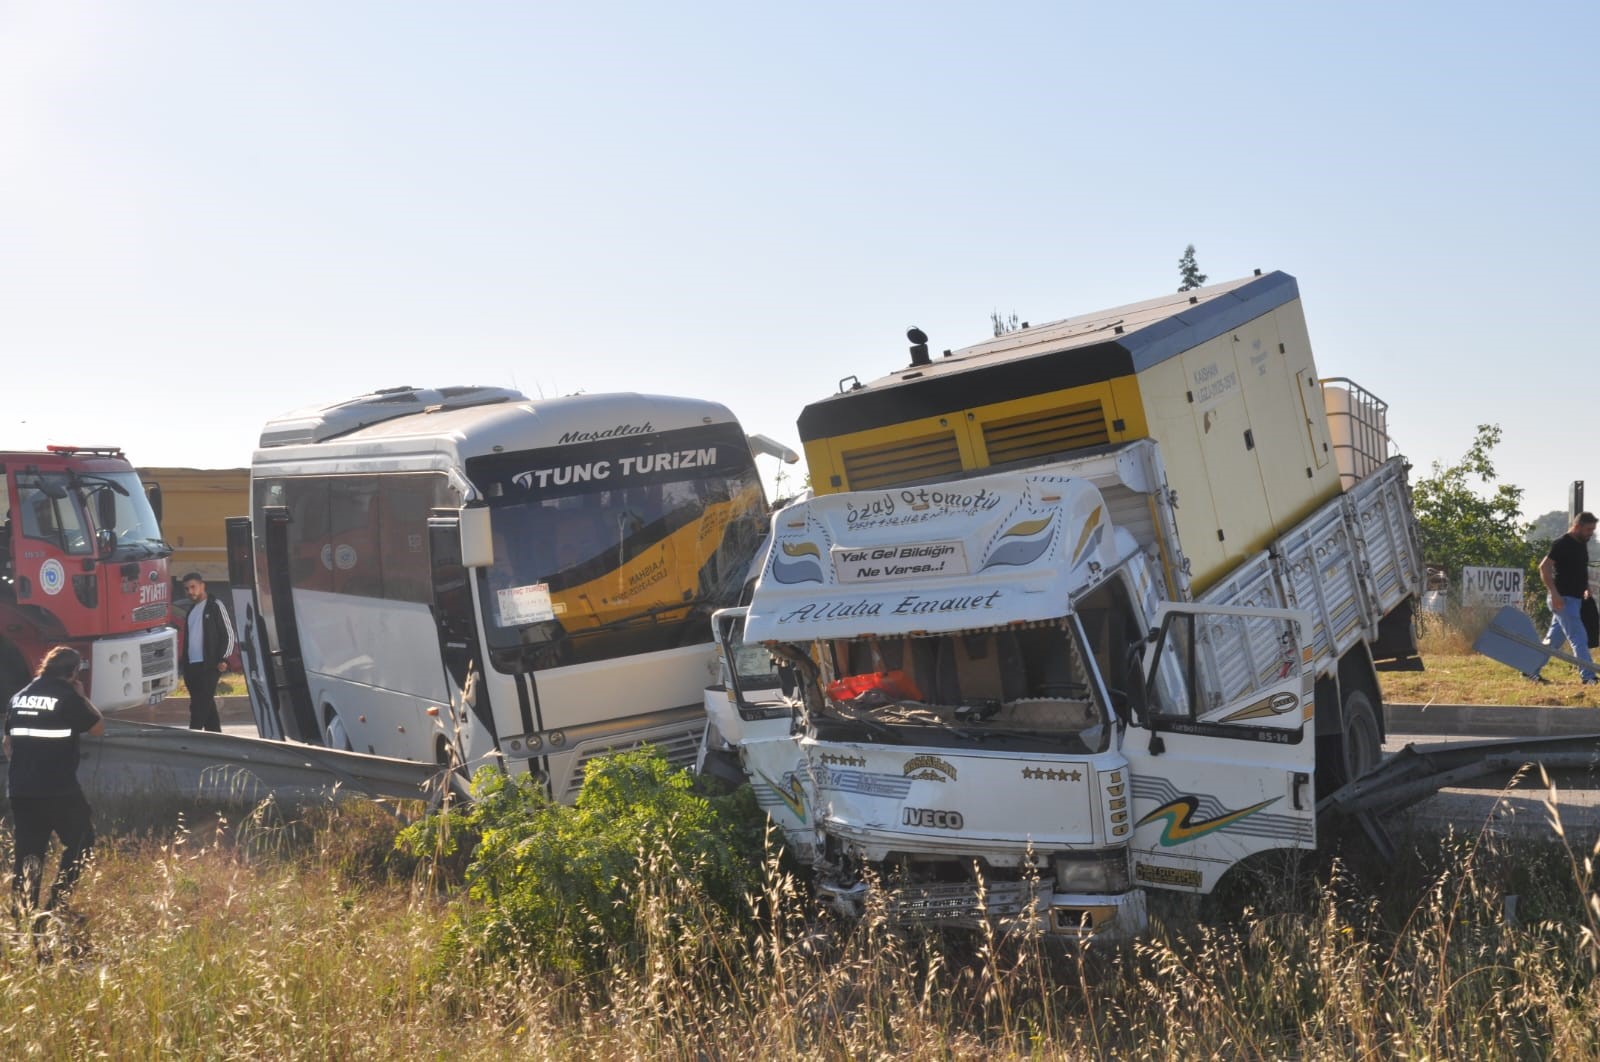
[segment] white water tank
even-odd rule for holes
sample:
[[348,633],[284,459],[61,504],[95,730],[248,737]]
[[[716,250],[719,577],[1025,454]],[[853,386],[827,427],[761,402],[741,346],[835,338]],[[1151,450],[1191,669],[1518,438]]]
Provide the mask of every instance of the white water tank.
[[1330,440],[1343,487],[1347,491],[1357,482],[1383,465],[1391,457],[1392,445],[1387,428],[1387,404],[1346,378],[1329,378],[1321,381]]

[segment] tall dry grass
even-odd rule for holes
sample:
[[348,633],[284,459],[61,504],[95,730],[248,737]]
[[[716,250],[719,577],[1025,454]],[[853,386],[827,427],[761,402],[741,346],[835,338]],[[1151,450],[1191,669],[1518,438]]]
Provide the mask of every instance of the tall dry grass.
[[27,935],[9,934],[0,953],[0,1055],[9,1058],[283,1057],[288,1058],[992,1058],[1584,1058],[1600,1053],[1594,851],[1557,844],[1514,843],[1485,833],[1421,845],[1420,853],[1370,876],[1354,861],[1297,882],[1265,875],[1244,884],[1241,913],[1225,920],[1178,907],[1132,946],[1063,949],[1027,931],[934,936],[897,931],[878,913],[848,925],[816,910],[804,885],[772,855],[744,919],[703,901],[698,885],[646,851],[622,894],[640,929],[632,951],[599,976],[481,963],[469,948],[441,951],[442,927],[464,899],[391,851],[397,821],[390,812],[353,802],[309,818],[287,819],[270,812],[251,822],[202,821],[104,842],[76,897],[88,954],[72,959],[63,939],[42,963]]

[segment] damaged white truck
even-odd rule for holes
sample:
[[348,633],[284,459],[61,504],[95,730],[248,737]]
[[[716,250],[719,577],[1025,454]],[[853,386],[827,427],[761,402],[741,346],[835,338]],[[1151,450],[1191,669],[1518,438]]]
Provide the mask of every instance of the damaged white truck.
[[1316,377],[1294,279],[1276,272],[1021,331],[934,360],[914,329],[911,367],[809,406],[799,421],[817,496],[780,511],[748,608],[723,610],[715,621],[726,664],[724,685],[708,695],[708,756],[736,756],[763,806],[839,909],[860,913],[876,888],[893,919],[965,924],[983,916],[1031,916],[1050,933],[1077,939],[1135,934],[1146,924],[1145,888],[1205,894],[1241,859],[1269,849],[1315,848],[1317,796],[1378,764],[1383,728],[1375,661],[1416,666],[1410,614],[1424,575],[1403,460],[1390,456],[1382,403],[1354,386]]

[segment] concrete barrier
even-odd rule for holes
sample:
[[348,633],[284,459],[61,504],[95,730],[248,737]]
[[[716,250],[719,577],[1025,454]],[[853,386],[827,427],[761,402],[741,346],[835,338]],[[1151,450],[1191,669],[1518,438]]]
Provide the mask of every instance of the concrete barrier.
[[1404,704],[1390,703],[1384,708],[1388,734],[1436,734],[1448,736],[1506,737],[1563,736],[1600,733],[1600,710],[1590,707],[1542,707],[1474,705]]

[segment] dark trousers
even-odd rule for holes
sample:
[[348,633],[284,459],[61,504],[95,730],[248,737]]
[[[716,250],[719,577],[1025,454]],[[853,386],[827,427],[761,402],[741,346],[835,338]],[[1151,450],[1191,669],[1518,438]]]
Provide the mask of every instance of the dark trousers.
[[186,662],[184,666],[184,680],[190,696],[190,729],[221,732],[220,719],[215,699],[215,693],[220,677],[216,665]]
[[38,909],[43,863],[52,832],[59,836],[64,847],[58,873],[49,895],[47,909],[53,909],[68,898],[95,840],[90,805],[80,791],[69,795],[39,798],[11,798],[11,804],[15,828],[15,846],[13,892],[14,901],[26,900],[28,909]]

